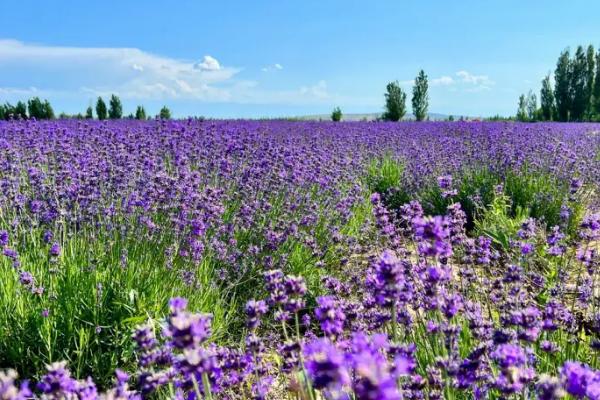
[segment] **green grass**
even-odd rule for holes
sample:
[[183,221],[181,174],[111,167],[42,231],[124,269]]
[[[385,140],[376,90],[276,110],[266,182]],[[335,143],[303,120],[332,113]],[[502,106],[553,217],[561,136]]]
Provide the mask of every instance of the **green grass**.
[[[83,229],[72,235],[63,234],[62,253],[55,262],[48,257],[49,245],[42,242],[43,229],[20,230],[11,242],[17,244],[23,270],[31,272],[39,285],[44,287],[45,295],[32,294],[18,282],[18,274],[6,257],[0,261],[0,274],[3,284],[0,290],[0,300],[4,306],[0,312],[0,364],[17,368],[25,376],[36,376],[46,363],[67,359],[74,374],[79,377],[93,375],[103,382],[110,380],[115,367],[130,368],[135,361],[132,351],[130,336],[134,326],[165,314],[168,299],[175,296],[189,297],[192,308],[214,313],[215,336],[223,335],[232,315],[229,311],[237,306],[213,285],[215,269],[214,260],[210,257],[205,258],[200,266],[193,270],[195,285],[187,285],[182,278],[182,271],[187,270],[186,261],[176,257],[171,268],[167,268],[165,253],[174,240],[167,235],[150,237],[143,229],[137,229],[130,225],[130,233],[123,235],[118,231]],[[43,317],[41,312],[49,309],[49,317]],[[120,258],[125,254],[127,260],[125,264]]]

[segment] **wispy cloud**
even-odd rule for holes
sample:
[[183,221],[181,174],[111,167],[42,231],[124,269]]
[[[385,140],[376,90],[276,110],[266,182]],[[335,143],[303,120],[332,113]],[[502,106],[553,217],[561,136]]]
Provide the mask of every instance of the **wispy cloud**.
[[[34,95],[51,97],[56,96],[87,99],[97,96],[105,96],[114,93],[125,99],[180,99],[213,102],[311,104],[324,103],[333,97],[329,92],[325,81],[290,89],[264,90],[258,82],[238,78],[242,68],[225,65],[212,55],[204,55],[196,60],[182,60],[154,54],[135,48],[100,48],[53,46],[25,43],[20,41],[0,39],[0,75],[11,68],[34,70],[39,77],[53,77],[42,81],[48,87],[19,87],[15,84],[0,88],[0,94],[17,98]],[[271,71],[283,70],[283,65],[277,63],[264,67]]]
[[221,66],[218,60],[206,54],[201,61],[180,60],[157,55],[134,48],[94,48],[51,46],[28,44],[13,40],[0,40],[0,67],[17,66],[35,69],[42,74],[46,73],[58,80],[63,79],[75,85],[77,90],[87,93],[100,94],[114,92],[126,98],[191,97],[206,100],[222,100],[228,96],[220,85],[228,82],[239,72],[239,68]]
[[[447,87],[451,90],[461,89],[468,92],[488,90],[496,83],[486,75],[481,75],[473,74],[465,70],[460,70],[452,76],[446,75],[429,79],[429,85],[432,87]],[[400,85],[408,88],[414,86],[414,79],[410,80],[404,80],[399,82]]]
[[300,93],[304,95],[311,95],[318,98],[324,99],[330,97],[330,94],[328,93],[326,81],[322,80],[316,84],[308,87],[300,87]]
[[206,71],[217,71],[222,69],[222,68],[218,60],[213,57],[209,55],[205,55],[203,58],[202,62],[201,62],[194,64],[194,67],[201,70]]
[[278,71],[283,69],[283,67],[281,64],[277,63],[274,64],[265,66],[266,67],[261,68],[261,69],[263,72]]
[[460,71],[456,72],[456,76],[460,79],[461,82],[468,84],[472,86],[469,90],[488,90],[496,83],[486,75],[476,75],[464,70]]
[[432,79],[430,83],[432,87],[433,86],[447,86],[452,85],[456,82],[455,81],[452,77],[448,76],[443,76],[441,77]]

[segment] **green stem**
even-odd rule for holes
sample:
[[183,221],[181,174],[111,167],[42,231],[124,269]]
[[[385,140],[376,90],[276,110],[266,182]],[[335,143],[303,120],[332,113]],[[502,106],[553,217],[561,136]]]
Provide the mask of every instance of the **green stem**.
[[[208,375],[205,371],[202,375],[202,378],[203,386],[205,393],[205,398],[208,400],[212,400],[212,396],[211,387]],[[257,384],[258,386],[258,381]]]

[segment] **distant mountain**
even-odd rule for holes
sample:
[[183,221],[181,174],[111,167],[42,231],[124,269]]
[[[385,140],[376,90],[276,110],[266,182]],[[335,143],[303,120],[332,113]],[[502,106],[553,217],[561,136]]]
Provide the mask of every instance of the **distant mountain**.
[[[344,121],[359,121],[364,120],[371,121],[381,117],[382,113],[344,113],[342,119]],[[330,120],[330,114],[318,114],[316,115],[307,115],[295,117],[295,119],[304,120]],[[449,115],[437,113],[429,113],[428,115],[429,119],[434,121],[439,120],[444,120],[448,119]],[[414,120],[414,116],[411,114],[407,114],[403,120]],[[454,117],[458,120],[458,115]]]

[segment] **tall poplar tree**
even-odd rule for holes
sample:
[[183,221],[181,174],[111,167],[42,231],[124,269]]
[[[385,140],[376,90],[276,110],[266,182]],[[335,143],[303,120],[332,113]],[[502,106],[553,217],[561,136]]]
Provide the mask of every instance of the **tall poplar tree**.
[[593,88],[592,101],[592,109],[593,117],[596,121],[600,119],[600,48],[596,56],[596,61],[595,76]]
[[553,120],[555,111],[554,95],[550,80],[550,75],[548,74],[542,81],[542,87],[540,93],[540,97],[542,116],[543,120],[548,121]]
[[583,120],[588,107],[589,98],[587,95],[587,82],[586,78],[587,74],[587,58],[584,50],[582,46],[578,46],[573,59],[571,62],[572,66],[570,69],[570,89],[572,102],[570,109],[570,120],[579,121]]
[[413,113],[417,121],[422,121],[427,117],[428,105],[428,83],[427,76],[422,69],[418,75],[415,80],[415,83],[413,87],[412,103]]
[[587,49],[586,58],[586,94],[585,92],[586,100],[586,107],[585,118],[589,120],[592,116],[594,112],[593,109],[593,97],[595,77],[595,66],[596,68],[595,58],[596,54],[592,45],[589,45]]
[[394,81],[387,84],[386,89],[387,91],[385,95],[385,111],[382,117],[384,120],[393,121],[397,121],[401,120],[404,116],[406,112],[406,94],[399,85],[398,81]]
[[554,96],[556,104],[557,119],[560,121],[568,121],[569,117],[569,111],[571,107],[571,97],[570,82],[571,78],[570,67],[570,54],[568,48],[560,54],[555,71],[555,79]]
[[118,119],[122,118],[123,111],[122,108],[122,104],[119,97],[113,94],[110,99],[110,105],[108,113],[110,119]]
[[96,105],[96,113],[98,120],[105,120],[107,117],[107,110],[106,105],[104,101],[101,97],[98,97]]

